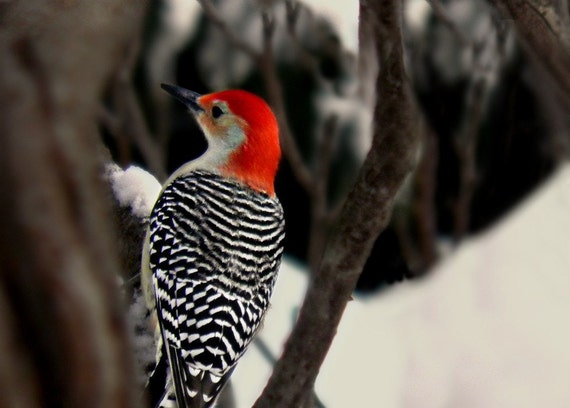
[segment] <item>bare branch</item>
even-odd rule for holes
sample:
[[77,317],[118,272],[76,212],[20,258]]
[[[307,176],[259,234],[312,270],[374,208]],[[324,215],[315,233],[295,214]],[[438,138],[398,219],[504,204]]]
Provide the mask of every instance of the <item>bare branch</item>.
[[[274,60],[272,54],[271,38],[272,31],[264,28],[264,35],[263,39],[264,47],[264,51],[262,55],[258,60],[259,67],[263,77],[269,102],[276,116],[279,125],[280,135],[281,147],[285,156],[289,162],[292,170],[298,182],[307,192],[311,192],[313,185],[313,179],[310,171],[304,162],[294,138],[288,122],[281,84],[278,78]],[[264,18],[264,26],[269,24],[268,20]]]
[[138,149],[142,155],[149,169],[161,182],[167,178],[166,169],[165,157],[159,144],[153,138],[149,130],[133,86],[130,76],[119,75],[114,85],[113,93],[113,97],[116,110],[116,117],[120,124],[117,136],[119,138],[123,138],[133,143]]
[[556,82],[563,95],[565,103],[570,104],[570,60],[570,28],[562,25],[558,26],[562,32],[554,30],[552,25],[545,20],[545,14],[537,11],[545,7],[533,0],[489,0],[490,4],[494,5],[506,19],[512,19],[519,34],[531,55],[535,55],[537,60],[543,65]]
[[287,28],[291,35],[294,35],[296,24],[297,24],[301,9],[301,5],[299,1],[293,0],[286,0],[285,4],[286,6]]
[[458,134],[454,140],[454,146],[459,158],[459,176],[460,180],[459,187],[459,192],[455,207],[454,228],[454,237],[456,241],[461,240],[468,231],[470,224],[471,204],[478,182],[477,156],[478,134],[483,114],[483,106],[488,88],[486,82],[482,77],[472,79],[466,95],[465,114],[461,128]]
[[533,10],[537,17],[543,20],[544,25],[548,28],[553,35],[557,37],[566,48],[570,50],[570,37],[569,39],[570,32],[570,28],[564,25],[565,14],[567,14],[568,4],[565,7],[558,5],[560,10],[560,15],[554,0],[550,1],[547,0],[537,4],[535,1],[527,1],[528,7]]
[[117,71],[111,88],[114,113],[102,107],[100,113],[100,118],[103,124],[107,126],[110,133],[116,138],[121,159],[121,153],[130,163],[130,147],[134,144],[144,158],[149,169],[159,180],[163,181],[167,178],[166,169],[166,158],[159,144],[154,139],[149,130],[132,82],[132,72],[140,50],[140,40],[136,39],[129,47],[128,51]]
[[329,211],[327,198],[331,160],[332,160],[334,149],[338,140],[338,134],[337,130],[338,122],[338,116],[332,115],[324,121],[317,149],[314,179],[314,186],[311,193],[311,225],[309,235],[309,247],[308,252],[309,264],[311,272],[316,272],[320,263],[324,249],[330,225],[333,220],[329,216]]
[[423,154],[417,170],[415,180],[417,195],[414,206],[418,226],[417,230],[418,232],[419,248],[422,261],[418,268],[412,268],[415,273],[424,271],[436,261],[437,253],[436,249],[437,225],[435,202],[435,197],[437,181],[438,148],[437,143],[437,138],[424,120],[422,128],[422,140]]
[[415,111],[404,69],[401,30],[401,2],[397,0],[385,0],[371,3],[362,1],[360,5],[361,25],[364,18],[374,19],[376,47],[382,69],[376,83],[380,103],[376,105],[373,143],[356,183],[344,205],[336,231],[328,243],[320,269],[313,276],[296,324],[283,352],[263,393],[255,403],[255,408],[301,406],[309,393],[336,332],[336,328],[376,238],[389,221],[395,195],[405,177],[412,168],[417,141],[417,130],[414,124]]

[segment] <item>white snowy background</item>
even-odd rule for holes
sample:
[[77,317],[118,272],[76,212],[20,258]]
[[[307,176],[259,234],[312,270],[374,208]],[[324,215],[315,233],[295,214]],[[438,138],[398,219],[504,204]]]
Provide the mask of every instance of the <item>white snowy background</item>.
[[[400,284],[375,297],[354,299],[348,305],[332,347],[317,379],[316,392],[327,408],[357,407],[409,408],[470,407],[570,407],[570,165],[565,163],[552,178],[505,219],[487,232],[467,241],[432,271],[425,280]],[[307,285],[305,274],[292,262],[286,260],[280,273],[271,308],[260,336],[278,356]],[[233,379],[239,408],[250,407],[265,384],[272,368],[257,349],[252,346],[236,370]]]
[[[570,251],[568,245],[570,234],[570,163],[564,163],[550,179],[503,220],[485,233],[466,241],[423,279],[399,284],[374,297],[356,297],[348,305],[332,347],[317,379],[316,392],[326,407],[438,408],[443,407],[570,407]],[[297,263],[285,257],[276,286],[271,307],[259,336],[274,356],[278,356],[293,324],[307,285],[307,275]],[[239,408],[250,407],[263,388],[271,372],[271,363],[254,344],[241,360],[232,378]],[[111,179],[124,204],[130,203],[134,211],[141,211],[158,193],[156,180],[143,170],[131,167],[126,172],[110,169]]]
[[[563,164],[551,178],[504,219],[489,230],[464,242],[420,281],[401,283],[373,297],[356,297],[348,306],[331,349],[317,379],[316,393],[327,408],[364,407],[401,408],[478,407],[570,407],[570,164]],[[292,326],[307,285],[307,275],[295,261],[285,258],[270,309],[260,336],[276,358]],[[271,371],[271,364],[256,346],[252,346],[238,366],[232,379],[239,408],[250,407],[262,390]],[[357,48],[358,2],[310,0],[304,3],[328,16],[338,27],[344,44],[355,53]],[[131,184],[131,192],[123,193],[123,200],[136,200],[136,208],[144,212],[151,200],[138,194],[136,185],[156,196],[157,185],[137,170],[130,170],[132,178],[122,179],[123,186]],[[419,33],[428,9],[425,0],[410,0],[406,12],[406,19]],[[186,9],[185,14],[173,12],[181,27],[192,27],[188,23],[198,9],[195,1],[171,0],[172,4]]]

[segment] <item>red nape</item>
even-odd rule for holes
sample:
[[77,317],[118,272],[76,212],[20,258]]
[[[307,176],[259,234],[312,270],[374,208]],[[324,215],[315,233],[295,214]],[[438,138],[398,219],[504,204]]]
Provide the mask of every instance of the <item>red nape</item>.
[[229,175],[237,178],[255,189],[266,193],[271,196],[275,195],[274,188],[274,180],[280,158],[279,132],[275,116],[264,100],[257,96],[248,92],[240,90],[228,90],[203,96],[203,102],[218,100],[225,101],[233,114],[242,118],[248,124],[244,129],[246,136],[246,141],[241,147],[231,154],[229,162],[221,169]]

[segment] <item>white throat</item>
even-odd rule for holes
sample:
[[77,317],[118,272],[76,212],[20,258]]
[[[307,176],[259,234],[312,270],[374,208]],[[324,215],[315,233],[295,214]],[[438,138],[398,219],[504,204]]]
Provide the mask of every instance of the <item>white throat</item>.
[[220,173],[220,169],[227,164],[232,153],[236,151],[245,141],[245,135],[243,129],[236,124],[228,128],[225,134],[221,135],[213,135],[206,131],[206,129],[202,128],[208,144],[206,151],[199,157],[191,161],[186,163],[177,169],[168,179],[164,186],[169,184],[175,179],[196,170],[203,170],[218,174]]

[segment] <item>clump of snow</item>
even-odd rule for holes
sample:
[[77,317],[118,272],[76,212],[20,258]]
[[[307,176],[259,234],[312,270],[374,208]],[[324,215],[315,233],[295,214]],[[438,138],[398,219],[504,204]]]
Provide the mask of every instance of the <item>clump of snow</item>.
[[136,373],[137,383],[143,386],[147,381],[149,375],[155,365],[156,359],[156,346],[154,334],[151,328],[150,315],[141,290],[139,289],[134,291],[127,313],[127,323],[129,332],[132,338],[137,369]]
[[111,184],[114,195],[122,207],[131,207],[132,213],[139,218],[143,218],[148,217],[158,197],[161,190],[161,185],[155,177],[148,172],[141,168],[136,166],[130,166],[124,171],[114,163],[107,166],[107,177]]
[[[565,164],[546,184],[501,222],[485,233],[464,243],[423,280],[402,284],[376,297],[358,298],[349,303],[333,344],[317,379],[316,391],[327,408],[348,407],[432,408],[447,407],[513,407],[522,408],[570,406],[570,316],[570,252],[567,247],[570,236],[570,164]],[[306,274],[296,271],[289,261],[285,261],[277,285],[273,304],[260,335],[278,357],[306,288]],[[261,392],[271,371],[271,365],[253,346],[238,366],[234,378],[238,408],[250,407]]]

